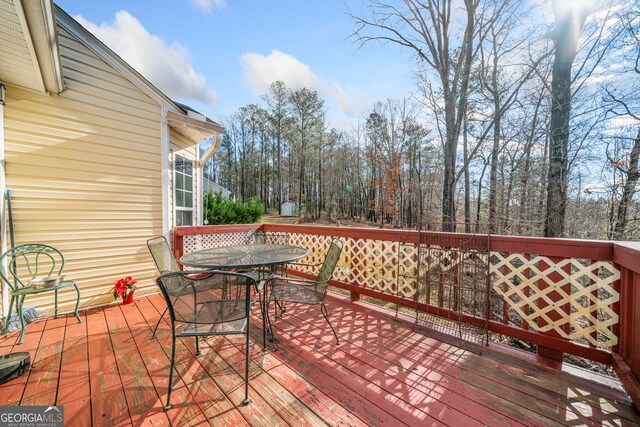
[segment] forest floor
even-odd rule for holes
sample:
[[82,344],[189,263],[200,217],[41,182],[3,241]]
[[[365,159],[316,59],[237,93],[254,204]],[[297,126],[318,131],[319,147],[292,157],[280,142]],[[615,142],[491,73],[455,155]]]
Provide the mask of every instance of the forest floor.
[[[301,218],[297,216],[290,217],[286,217],[275,214],[265,214],[261,220],[262,223],[279,224],[298,224],[349,227],[374,228],[379,228],[379,224],[364,220],[356,220],[348,218],[342,218],[338,220],[331,220],[328,218],[324,218],[312,220],[308,218]],[[564,358],[566,362],[588,370],[612,377],[617,377],[612,367],[608,366],[582,358],[566,354]],[[504,336],[499,334],[491,333],[490,340],[496,342],[528,352],[536,353],[536,345],[532,343],[528,343],[511,337]],[[392,309],[396,307],[394,304],[381,301],[373,298],[363,297],[363,300]],[[404,307],[399,307],[400,311],[410,315],[415,313]],[[499,309],[493,315],[501,317],[502,313]],[[339,293],[347,293],[334,287],[331,288]]]

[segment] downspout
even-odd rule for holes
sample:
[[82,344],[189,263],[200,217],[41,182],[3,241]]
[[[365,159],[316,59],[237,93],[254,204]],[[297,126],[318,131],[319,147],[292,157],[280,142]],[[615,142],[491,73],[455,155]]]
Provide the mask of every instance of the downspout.
[[[6,221],[5,196],[6,185],[5,164],[5,147],[4,118],[5,96],[5,86],[0,81],[0,196],[0,250],[2,254],[6,252],[7,248],[6,229]],[[1,301],[2,313],[3,317],[7,313],[9,300],[8,297],[8,287],[2,280],[1,291]],[[5,269],[6,265],[0,266],[0,267]]]

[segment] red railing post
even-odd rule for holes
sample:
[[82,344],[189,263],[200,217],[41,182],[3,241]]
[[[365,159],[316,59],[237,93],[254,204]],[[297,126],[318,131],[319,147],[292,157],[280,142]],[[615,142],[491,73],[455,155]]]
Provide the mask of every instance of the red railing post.
[[612,364],[618,376],[632,399],[636,408],[640,408],[640,311],[637,307],[640,307],[640,244],[623,244],[615,243],[614,248],[614,259],[620,270],[619,292],[620,298],[619,305],[619,333],[618,354],[614,353]]

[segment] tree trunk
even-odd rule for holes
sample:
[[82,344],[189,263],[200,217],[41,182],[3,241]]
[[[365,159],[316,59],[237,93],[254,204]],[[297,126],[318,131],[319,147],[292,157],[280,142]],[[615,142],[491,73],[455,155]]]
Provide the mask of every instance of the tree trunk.
[[613,240],[623,240],[628,219],[628,207],[631,202],[640,176],[638,164],[640,156],[640,129],[639,129],[630,154],[629,167],[625,184],[624,183],[623,192],[620,203],[618,207],[616,222],[613,232]]
[[554,33],[555,54],[552,72],[551,99],[551,112],[550,127],[551,137],[549,149],[549,163],[547,189],[547,200],[544,237],[561,237],[564,233],[567,198],[568,164],[568,143],[570,131],[569,127],[571,112],[571,69],[576,54],[579,36],[582,30],[587,14],[575,8],[570,10],[566,5],[560,5],[565,0],[555,0],[553,4],[556,21],[556,26]]

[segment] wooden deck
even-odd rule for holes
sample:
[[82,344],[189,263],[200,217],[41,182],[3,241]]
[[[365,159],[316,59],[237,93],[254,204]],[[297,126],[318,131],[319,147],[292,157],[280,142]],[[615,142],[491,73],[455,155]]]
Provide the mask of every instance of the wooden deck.
[[488,347],[482,357],[412,332],[411,325],[363,303],[351,303],[336,296],[329,297],[328,306],[342,342],[336,347],[332,335],[316,307],[294,307],[273,325],[281,338],[276,350],[262,351],[259,317],[252,323],[253,331],[250,395],[252,403],[245,407],[239,405],[243,397],[243,337],[213,337],[201,346],[202,356],[194,357],[194,339],[180,341],[177,350],[177,379],[172,396],[174,408],[166,413],[162,408],[167,388],[170,344],[168,322],[162,322],[157,339],[150,339],[151,330],[165,304],[158,294],[127,306],[114,305],[82,312],[84,323],[79,324],[71,317],[43,320],[30,324],[23,345],[15,345],[17,332],[0,338],[0,355],[15,351],[31,351],[33,367],[29,374],[0,386],[0,405],[64,405],[66,426],[134,425],[217,426],[335,425],[410,426],[445,425],[459,426],[490,425],[554,426],[559,425],[639,425],[640,417],[617,382],[601,378],[577,369],[559,370],[499,346]]

